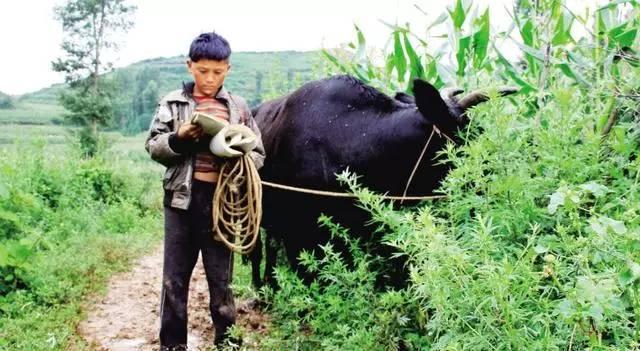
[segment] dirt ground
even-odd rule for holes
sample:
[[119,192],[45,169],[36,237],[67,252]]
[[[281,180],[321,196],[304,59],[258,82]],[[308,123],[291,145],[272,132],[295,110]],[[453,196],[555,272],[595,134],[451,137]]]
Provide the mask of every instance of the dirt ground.
[[[159,308],[162,271],[162,247],[153,253],[138,260],[131,271],[114,275],[109,283],[108,292],[93,305],[87,307],[87,319],[79,325],[78,331],[89,345],[89,350],[132,351],[142,351],[159,350]],[[209,299],[207,285],[201,260],[199,258],[190,285],[188,312],[189,317],[188,328],[188,343],[191,350],[212,350],[214,332],[208,309]],[[258,341],[267,330],[269,322],[268,317],[259,311],[256,300],[246,300],[236,297],[236,305],[238,318],[237,324],[244,329],[243,350],[259,350]]]

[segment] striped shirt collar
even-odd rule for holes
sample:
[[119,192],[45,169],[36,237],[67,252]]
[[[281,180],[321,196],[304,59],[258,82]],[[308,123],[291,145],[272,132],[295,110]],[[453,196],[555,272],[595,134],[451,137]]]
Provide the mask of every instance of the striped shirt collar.
[[[187,83],[183,83],[182,98],[183,96],[184,102],[188,102],[187,98],[192,98],[193,96],[193,92],[195,84],[193,81]],[[231,100],[230,95],[227,89],[223,85],[219,90],[215,97],[217,99],[222,99],[228,102],[229,101]]]
[[[174,91],[168,94],[166,98],[167,101],[174,101],[186,103],[189,103],[189,100],[193,100],[192,92],[195,85],[194,82],[190,82],[186,83],[183,82],[183,89]],[[218,99],[224,100],[227,102],[231,101],[231,96],[227,89],[223,85],[218,92],[215,97]]]

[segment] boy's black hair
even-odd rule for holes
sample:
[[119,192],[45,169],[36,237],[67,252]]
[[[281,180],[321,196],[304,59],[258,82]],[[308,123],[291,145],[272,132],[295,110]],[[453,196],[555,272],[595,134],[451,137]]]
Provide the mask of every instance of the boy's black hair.
[[189,57],[191,61],[196,62],[202,59],[216,60],[218,61],[227,60],[231,54],[231,49],[227,40],[215,32],[211,32],[209,33],[202,33],[192,41],[189,51]]

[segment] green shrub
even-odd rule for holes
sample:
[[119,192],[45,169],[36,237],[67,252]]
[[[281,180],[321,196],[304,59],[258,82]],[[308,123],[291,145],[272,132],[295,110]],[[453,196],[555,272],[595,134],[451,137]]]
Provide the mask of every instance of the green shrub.
[[111,233],[128,233],[136,224],[140,215],[139,209],[133,204],[129,202],[122,202],[108,207],[103,215],[104,228]]
[[324,257],[318,261],[313,254],[305,252],[301,254],[302,262],[308,272],[317,275],[317,279],[311,284],[306,284],[291,271],[281,268],[277,270],[276,277],[279,283],[279,289],[276,294],[270,293],[272,306],[270,311],[279,329],[266,345],[268,349],[333,350],[387,350],[395,348],[408,320],[405,314],[407,300],[402,291],[377,292],[375,286],[376,274],[371,268],[374,258],[364,253],[357,241],[350,240],[347,230],[332,222],[330,218],[321,215],[319,222],[330,230],[333,238],[346,243],[351,256],[348,263],[340,253],[336,252],[331,244],[321,247]]
[[66,349],[68,343],[77,339],[75,327],[82,315],[81,305],[85,296],[103,287],[109,275],[116,271],[125,269],[128,263],[139,254],[155,246],[160,233],[161,189],[159,181],[152,185],[152,181],[160,179],[159,169],[153,166],[150,161],[121,159],[105,153],[87,160],[74,145],[51,145],[37,140],[33,142],[22,142],[0,149],[0,349],[24,350],[43,349]]
[[[316,262],[307,255],[300,256],[310,270],[317,272],[318,280],[307,286],[287,271],[279,270],[277,277],[282,289],[273,294],[271,310],[277,318],[269,342],[281,339],[285,349],[406,350],[573,350],[631,350],[640,348],[640,149],[637,51],[640,4],[635,1],[612,2],[594,11],[590,19],[573,14],[561,1],[518,1],[512,14],[523,58],[518,65],[505,60],[496,43],[512,34],[490,32],[488,11],[475,16],[471,2],[458,1],[426,31],[446,23],[449,46],[435,52],[427,50],[428,39],[415,34],[408,27],[392,26],[391,45],[383,68],[368,58],[363,32],[356,28],[357,41],[352,43],[353,53],[324,52],[335,67],[389,92],[410,89],[411,78],[424,78],[439,87],[456,84],[466,88],[486,85],[486,81],[519,85],[521,93],[512,99],[494,99],[469,111],[470,125],[461,132],[462,145],[447,145],[437,159],[453,167],[439,190],[446,199],[395,212],[383,199],[358,185],[356,175],[343,174],[338,178],[347,183],[384,233],[384,242],[406,258],[410,276],[407,289],[399,291],[376,291],[369,280],[376,275],[376,258],[366,257],[350,246],[362,263],[349,268],[330,245],[323,248],[325,256]],[[573,38],[573,26],[581,25],[589,33],[583,38]]]

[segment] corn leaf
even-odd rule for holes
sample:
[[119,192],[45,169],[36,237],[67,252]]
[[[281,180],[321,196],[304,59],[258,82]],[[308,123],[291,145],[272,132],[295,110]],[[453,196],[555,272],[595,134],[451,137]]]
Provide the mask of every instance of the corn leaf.
[[458,49],[456,55],[458,65],[457,74],[460,78],[463,76],[467,65],[468,59],[468,55],[470,51],[472,38],[471,36],[466,36],[459,39],[458,44]]
[[450,11],[449,13],[453,22],[454,26],[458,31],[461,30],[466,18],[466,12],[463,6],[462,1],[463,0],[456,0],[456,3],[453,11]]
[[400,82],[404,82],[406,72],[407,68],[407,64],[405,56],[400,37],[400,32],[396,31],[394,34],[394,64],[398,74],[398,79]]
[[481,67],[486,57],[489,42],[490,34],[490,17],[488,8],[483,15],[478,19],[477,23],[479,26],[479,30],[474,33],[473,38],[474,66],[477,69]]
[[424,69],[421,62],[420,58],[414,49],[408,37],[408,33],[403,33],[404,45],[407,55],[409,59],[410,67],[410,74],[411,78],[424,78]]

